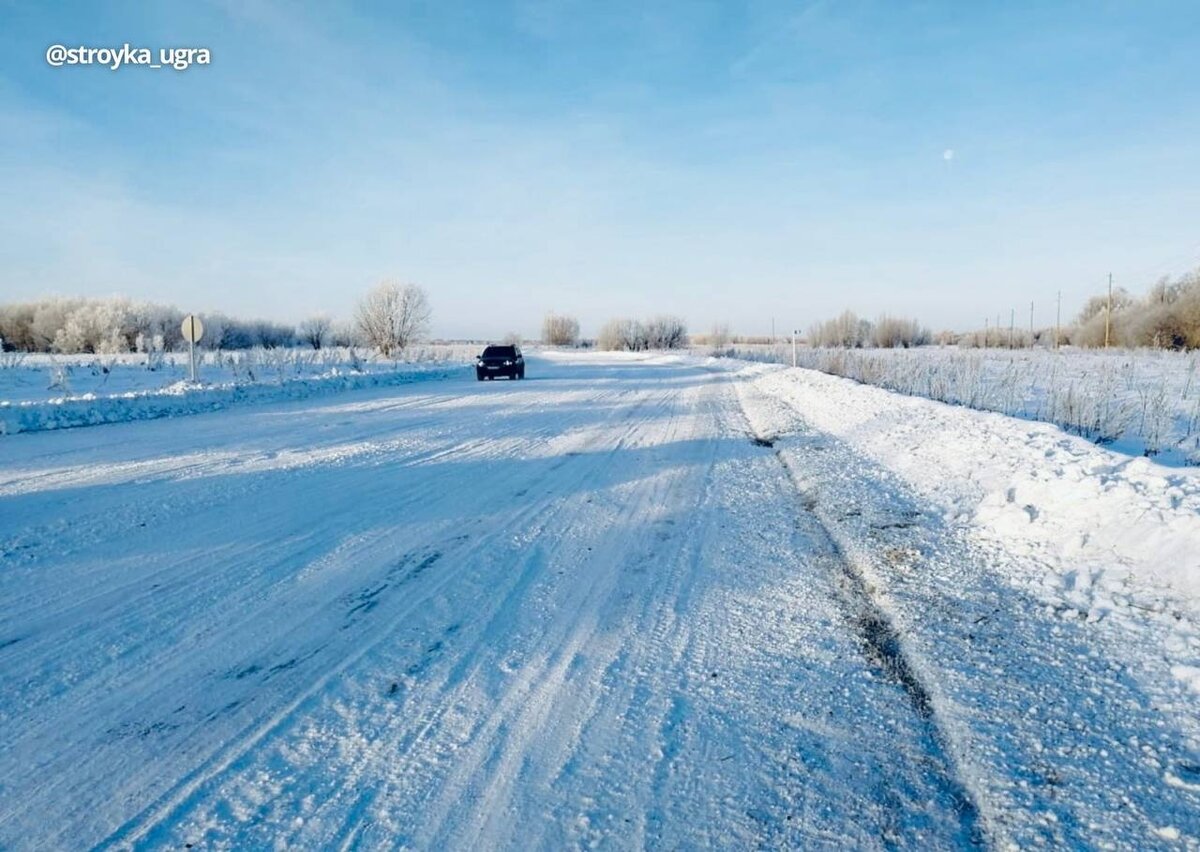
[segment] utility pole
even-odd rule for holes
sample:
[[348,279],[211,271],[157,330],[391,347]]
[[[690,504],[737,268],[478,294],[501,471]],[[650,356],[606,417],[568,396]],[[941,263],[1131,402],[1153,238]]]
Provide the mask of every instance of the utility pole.
[[1110,342],[1111,315],[1112,309],[1112,273],[1109,274],[1107,305],[1105,315],[1105,337],[1104,348],[1108,350]]
[[794,329],[792,333],[792,353],[793,367],[797,367],[797,340],[798,330]]
[[1031,300],[1030,309],[1030,349],[1034,349],[1034,301]]
[[1061,312],[1061,288],[1057,293],[1056,322],[1054,348],[1057,350],[1060,344]]
[[985,317],[985,328],[984,347],[985,349],[989,347],[990,339],[990,330],[988,325],[989,321],[987,317]]
[[1015,308],[1010,308],[1010,329],[1008,347],[1011,351],[1014,347],[1015,314]]

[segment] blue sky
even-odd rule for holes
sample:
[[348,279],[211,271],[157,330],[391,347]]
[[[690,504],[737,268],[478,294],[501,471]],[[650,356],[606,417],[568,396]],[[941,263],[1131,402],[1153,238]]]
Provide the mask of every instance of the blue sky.
[[[611,316],[675,312],[701,331],[720,319],[742,334],[804,326],[849,307],[868,317],[887,312],[918,316],[933,327],[968,328],[1034,300],[1047,323],[1059,288],[1068,314],[1103,285],[1109,271],[1131,289],[1200,264],[1200,4],[1193,2],[704,3],[547,2],[279,3],[7,3],[0,1],[0,216],[0,298],[119,293],[196,308],[295,320],[319,311],[348,317],[358,296],[382,277],[420,283],[430,292],[438,336],[497,336],[511,329],[535,334],[545,310],[576,313],[589,331]],[[48,45],[121,46],[210,48],[213,64],[183,71],[49,66],[43,56]]]

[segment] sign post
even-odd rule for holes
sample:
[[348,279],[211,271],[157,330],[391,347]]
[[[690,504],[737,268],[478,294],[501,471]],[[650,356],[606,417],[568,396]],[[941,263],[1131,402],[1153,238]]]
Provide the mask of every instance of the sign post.
[[190,378],[193,383],[197,381],[196,374],[195,345],[202,338],[204,329],[203,324],[199,317],[189,313],[182,321],[181,328],[183,336],[189,343],[190,367]]

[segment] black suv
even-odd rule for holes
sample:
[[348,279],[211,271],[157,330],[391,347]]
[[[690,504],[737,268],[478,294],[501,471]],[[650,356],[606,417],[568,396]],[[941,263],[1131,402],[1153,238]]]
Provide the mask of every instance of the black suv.
[[499,375],[506,375],[511,379],[523,379],[525,375],[525,364],[519,347],[511,345],[488,345],[476,361],[476,370],[477,380],[492,379]]

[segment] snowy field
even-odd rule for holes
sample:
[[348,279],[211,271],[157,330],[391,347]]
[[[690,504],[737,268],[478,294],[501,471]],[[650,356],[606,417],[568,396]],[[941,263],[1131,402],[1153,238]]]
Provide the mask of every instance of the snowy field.
[[[0,403],[41,402],[85,396],[93,398],[138,393],[169,392],[189,380],[189,355],[186,351],[148,354],[83,355],[0,353]],[[197,351],[198,380],[201,384],[218,386],[235,384],[280,383],[292,380],[317,378],[336,372],[389,372],[409,365],[470,363],[483,344],[424,344],[412,348],[399,360],[382,359],[363,348],[333,347],[316,350],[308,348],[254,349],[234,351]]]
[[[898,392],[1054,424],[1125,454],[1153,456],[1162,465],[1200,465],[1200,354],[1157,350],[1019,350],[924,347],[915,349],[798,349],[798,365]],[[736,345],[727,350],[738,358],[792,364],[791,345],[775,345]]]
[[526,382],[478,383],[464,370],[430,381],[201,413],[181,424],[158,420],[8,436],[0,441],[0,848],[628,848],[1200,848],[1200,471],[1129,457],[1044,424],[906,397],[813,371],[686,356],[549,353],[531,358]]
[[399,360],[381,359],[366,350],[342,347],[321,349],[256,349],[226,352],[197,352],[197,381],[191,383],[188,353],[134,353],[115,355],[0,354],[0,435],[196,413],[248,402],[276,401],[445,376],[448,370],[465,367],[481,348],[470,343],[414,346]]

